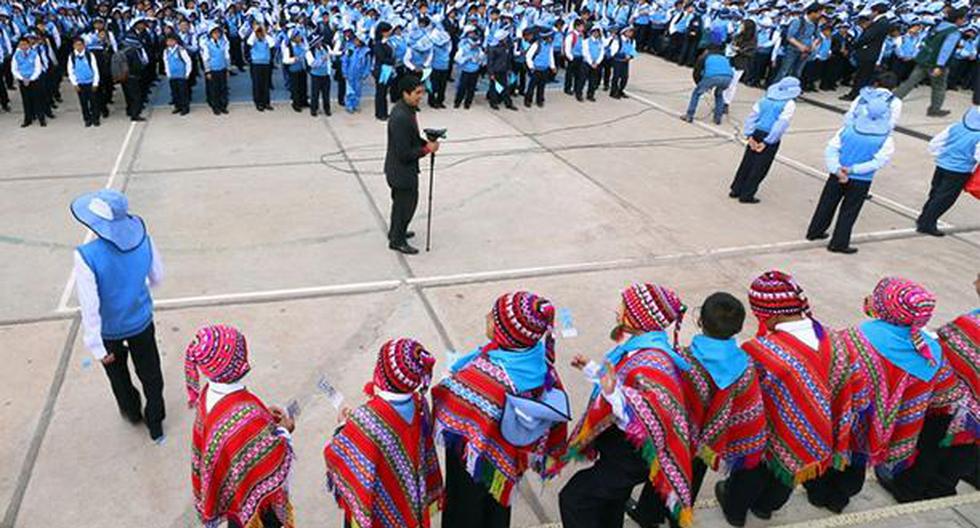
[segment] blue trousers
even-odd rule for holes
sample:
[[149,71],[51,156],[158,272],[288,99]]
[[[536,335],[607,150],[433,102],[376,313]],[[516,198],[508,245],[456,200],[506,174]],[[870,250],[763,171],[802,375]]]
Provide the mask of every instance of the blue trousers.
[[732,76],[714,76],[702,78],[692,93],[690,101],[687,110],[687,117],[693,117],[696,112],[701,96],[713,88],[715,90],[714,95],[715,102],[714,111],[714,118],[716,122],[721,120],[724,110],[724,106],[723,93],[732,80]]

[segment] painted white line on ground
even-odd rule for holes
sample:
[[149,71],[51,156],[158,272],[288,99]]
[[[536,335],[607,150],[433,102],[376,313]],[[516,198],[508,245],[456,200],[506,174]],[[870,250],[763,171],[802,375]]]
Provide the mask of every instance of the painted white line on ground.
[[780,525],[781,528],[826,528],[852,526],[896,517],[946,509],[980,502],[980,491],[965,494],[929,500],[893,505],[869,510],[846,513],[829,517],[784,525]]
[[[121,164],[136,126],[137,122],[131,122],[121,147],[118,153],[111,171],[104,187],[106,189],[110,189],[114,184]],[[58,304],[56,311],[61,312],[66,310],[70,297],[74,289],[76,278],[73,268],[67,280]],[[88,229],[82,243],[84,244],[90,241],[94,238],[94,234]]]
[[[805,171],[824,180],[828,175],[825,171],[781,154],[777,154],[776,159],[799,170]],[[742,138],[738,135],[709,124],[694,119],[692,124],[722,137],[730,138],[735,142],[743,144]],[[919,210],[907,206],[895,200],[873,192],[871,200],[886,204],[894,208],[916,216],[919,214]],[[682,114],[629,90],[624,90],[629,96],[671,115],[680,117]],[[939,227],[946,229],[954,227],[953,225],[939,220]]]

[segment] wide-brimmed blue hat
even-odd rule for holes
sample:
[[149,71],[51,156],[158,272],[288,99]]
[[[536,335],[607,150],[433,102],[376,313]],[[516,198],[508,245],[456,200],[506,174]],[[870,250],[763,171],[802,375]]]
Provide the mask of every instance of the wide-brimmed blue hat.
[[888,103],[882,99],[876,98],[868,102],[865,106],[865,111],[856,117],[853,126],[856,131],[863,134],[876,135],[886,135],[891,131],[890,112],[890,107]]
[[505,440],[515,446],[522,447],[530,445],[537,441],[557,423],[567,422],[571,420],[571,416],[567,393],[559,389],[551,389],[543,393],[540,399],[524,398],[510,394],[506,395],[504,410],[500,423],[501,433]]
[[800,81],[797,77],[788,76],[783,78],[778,82],[770,86],[766,92],[766,97],[770,99],[781,101],[794,99],[800,95],[802,91]]
[[140,245],[146,237],[146,229],[142,219],[128,213],[128,200],[125,195],[117,191],[108,189],[85,194],[75,199],[72,203],[70,208],[73,215],[78,221],[90,229],[100,238],[113,244],[121,251],[129,251]]
[[980,106],[972,106],[965,114],[963,118],[964,125],[968,128],[972,130],[980,131]]

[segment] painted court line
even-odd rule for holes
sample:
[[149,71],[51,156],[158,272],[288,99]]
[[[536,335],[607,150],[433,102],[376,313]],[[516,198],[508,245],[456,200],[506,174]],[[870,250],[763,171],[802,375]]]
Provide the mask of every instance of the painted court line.
[[[106,189],[110,189],[114,184],[119,171],[120,166],[131,139],[137,123],[131,122],[121,147],[118,153],[111,171],[104,187]],[[66,282],[56,310],[60,312],[67,308],[68,302],[75,286],[76,278],[73,268]],[[95,235],[88,229],[82,243],[82,245],[92,240]]]

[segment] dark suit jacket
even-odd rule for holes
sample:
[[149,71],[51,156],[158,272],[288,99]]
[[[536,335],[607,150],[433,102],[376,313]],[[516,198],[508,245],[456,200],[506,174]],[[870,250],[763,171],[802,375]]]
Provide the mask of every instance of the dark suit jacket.
[[880,55],[885,39],[887,38],[892,25],[887,17],[883,17],[872,23],[866,30],[865,29],[855,41],[852,46],[854,57],[857,61],[866,62],[876,61]]
[[418,185],[419,164],[418,160],[428,154],[425,148],[427,141],[420,136],[416,116],[417,110],[411,108],[401,100],[392,109],[387,122],[387,148],[384,166],[384,170],[389,187],[400,189],[417,189]]

